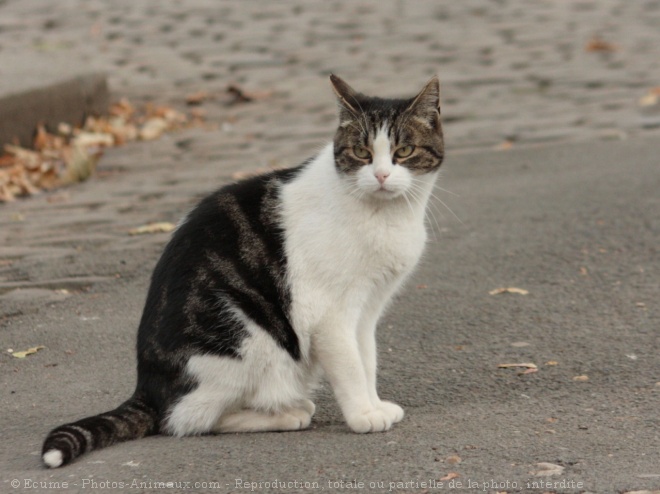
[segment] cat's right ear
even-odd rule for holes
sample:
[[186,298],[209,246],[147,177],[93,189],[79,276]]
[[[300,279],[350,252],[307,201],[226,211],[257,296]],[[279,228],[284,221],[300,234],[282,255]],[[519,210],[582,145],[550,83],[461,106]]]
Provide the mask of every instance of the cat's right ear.
[[330,75],[330,80],[338,102],[340,115],[340,120],[342,123],[350,120],[354,120],[358,113],[356,106],[359,107],[358,98],[359,93],[353,89],[343,80],[339,77],[333,74]]

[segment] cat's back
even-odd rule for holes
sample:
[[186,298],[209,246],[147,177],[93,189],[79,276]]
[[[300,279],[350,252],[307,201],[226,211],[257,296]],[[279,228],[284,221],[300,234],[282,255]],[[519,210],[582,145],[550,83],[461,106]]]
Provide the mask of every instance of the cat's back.
[[295,347],[285,312],[290,298],[285,280],[286,264],[280,209],[280,193],[282,186],[295,178],[300,167],[276,171],[225,186],[207,196],[188,214],[175,231],[154,271],[139,333],[139,348],[148,347],[150,339],[172,342],[194,341],[196,347],[209,340],[209,328],[216,328],[217,335],[232,335],[232,341],[221,344],[230,355],[241,345],[238,336],[232,331],[219,331],[218,320],[231,321],[222,315],[238,310],[264,327],[275,328],[284,348],[290,349]]
[[271,172],[226,185],[207,196],[184,218],[173,236],[173,242],[184,237],[203,237],[195,240],[209,237],[226,241],[241,240],[241,234],[254,235],[265,233],[270,229],[278,226],[280,205],[279,191],[282,185],[291,181],[300,171],[301,167],[295,167]]

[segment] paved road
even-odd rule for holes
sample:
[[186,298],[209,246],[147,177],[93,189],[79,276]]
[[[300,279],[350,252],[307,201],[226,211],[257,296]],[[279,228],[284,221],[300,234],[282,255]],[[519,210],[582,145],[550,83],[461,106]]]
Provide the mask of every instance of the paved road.
[[[318,482],[326,491],[351,490],[348,481],[379,482],[400,492],[448,492],[451,472],[456,492],[616,492],[660,488],[659,355],[660,143],[636,101],[658,83],[660,2],[599,1],[459,2],[440,6],[435,2],[339,2],[278,2],[257,10],[252,2],[158,2],[93,2],[74,0],[55,3],[0,1],[0,62],[10,53],[28,65],[62,57],[108,71],[114,94],[181,104],[186,93],[202,89],[219,95],[231,81],[253,90],[275,90],[267,100],[227,108],[220,98],[203,105],[216,130],[193,129],[107,152],[92,182],[0,207],[0,375],[2,448],[0,468],[0,492],[26,492],[30,481],[70,483],[59,492],[89,492],[93,488],[134,492],[162,492],[153,482],[219,482],[219,492],[240,491],[235,481]],[[155,437],[97,452],[60,471],[44,471],[37,456],[44,434],[55,425],[114,406],[131,392],[134,381],[134,335],[151,270],[168,235],[129,236],[127,230],[152,221],[177,221],[206,191],[231,180],[232,173],[275,164],[296,164],[330,138],[335,124],[334,105],[325,74],[336,70],[358,88],[386,95],[410,93],[436,71],[442,78],[449,155],[440,185],[458,196],[440,190],[428,223],[433,231],[425,260],[380,327],[381,394],[404,405],[408,417],[389,433],[363,436],[349,434],[327,389],[321,389],[313,428],[305,432],[177,439]],[[617,46],[613,52],[587,52],[583,47],[596,34]],[[5,349],[23,350],[36,345],[47,347],[22,361],[7,355]],[[499,363],[536,363],[539,372],[519,375],[523,369],[498,369]],[[530,294],[488,294],[498,287],[520,287]],[[539,462],[556,465],[557,475],[539,476]],[[507,137],[514,140],[511,150],[494,150]],[[307,491],[292,484],[277,492]]]
[[[153,170],[103,177],[70,190],[69,202],[47,208],[47,198],[39,198],[3,209],[3,232],[13,215],[22,215],[21,230],[27,237],[37,234],[27,225],[42,225],[42,244],[47,244],[57,260],[45,261],[36,240],[13,255],[3,248],[1,259],[11,258],[37,278],[57,275],[69,281],[69,295],[61,303],[13,292],[3,296],[2,343],[20,349],[42,344],[47,348],[24,360],[2,357],[3,435],[1,490],[8,492],[9,479],[70,482],[69,492],[86,492],[86,480],[119,482],[146,481],[218,481],[225,491],[237,491],[234,479],[318,482],[327,488],[329,481],[397,482],[439,479],[454,471],[462,483],[495,481],[498,487],[486,491],[526,492],[526,481],[564,482],[569,488],[549,488],[549,492],[618,492],[660,486],[658,454],[660,389],[659,291],[660,183],[657,141],[637,140],[624,143],[581,144],[449,157],[441,186],[459,195],[436,192],[462,222],[434,201],[433,237],[423,264],[380,326],[381,394],[404,405],[408,417],[388,433],[360,436],[348,432],[327,389],[321,390],[312,429],[305,432],[177,439],[158,437],[116,446],[87,456],[63,470],[44,471],[37,455],[43,435],[54,425],[112,407],[131,393],[134,380],[134,335],[151,268],[167,235],[131,237],[125,234],[126,217],[175,219],[185,207],[161,209],[161,204],[137,194],[135,184],[154,176]],[[185,191],[192,187],[188,169],[169,170],[167,177]],[[498,364],[535,362],[539,372],[520,375],[521,369],[499,369]],[[565,468],[562,473],[547,477],[531,475],[545,462]],[[498,287],[524,288],[530,294],[488,294]],[[218,172],[211,163],[196,170],[203,177]],[[131,202],[137,206],[123,215],[112,211]],[[45,241],[55,230],[66,232],[60,239]],[[109,279],[84,282],[90,272]],[[425,492],[410,484],[400,492]],[[59,293],[42,289],[44,297],[57,297]],[[517,481],[518,489],[500,487]],[[69,233],[83,231],[79,240]]]

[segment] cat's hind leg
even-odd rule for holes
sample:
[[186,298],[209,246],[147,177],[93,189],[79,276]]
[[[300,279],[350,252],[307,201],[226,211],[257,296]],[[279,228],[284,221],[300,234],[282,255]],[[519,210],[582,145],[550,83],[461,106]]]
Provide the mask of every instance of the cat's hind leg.
[[287,431],[300,430],[309,427],[315,407],[311,401],[308,400],[298,408],[291,408],[278,413],[261,412],[256,410],[249,409],[245,409],[222,416],[212,430],[216,433],[246,432]]
[[208,355],[196,355],[189,359],[186,370],[196,384],[193,390],[181,397],[171,408],[164,421],[164,430],[172,435],[180,436],[210,433],[221,416],[229,410],[236,409],[246,392],[247,384],[242,361],[223,357]]

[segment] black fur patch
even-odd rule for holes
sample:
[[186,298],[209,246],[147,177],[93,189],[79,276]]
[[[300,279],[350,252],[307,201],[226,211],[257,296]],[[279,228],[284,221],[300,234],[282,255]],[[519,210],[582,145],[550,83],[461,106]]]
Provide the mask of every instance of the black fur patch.
[[84,453],[120,442],[147,436],[158,432],[158,414],[156,410],[148,405],[141,396],[137,394],[116,409],[99,415],[86,418],[73,423],[60,426],[52,430],[48,435],[42,447],[42,455],[52,450],[59,450],[62,455],[62,465],[65,465]]
[[232,308],[237,308],[271,335],[276,342],[296,360],[301,357],[298,339],[288,317],[290,294],[286,279],[286,262],[283,233],[278,212],[280,186],[296,176],[301,167],[278,171],[224,187],[206,198],[193,210],[172,237],[155,269],[138,333],[138,387],[163,414],[176,400],[192,388],[182,371],[189,357],[196,354],[210,354],[240,359],[239,349],[246,334],[242,322],[237,320]]
[[286,280],[286,258],[284,250],[284,235],[279,216],[279,187],[296,176],[304,164],[296,168],[278,171],[224,187],[202,200],[173,235],[154,271],[138,332],[138,381],[135,395],[117,409],[58,427],[49,433],[43,445],[43,454],[53,449],[61,451],[64,465],[86,452],[119,442],[158,433],[169,409],[195,386],[184,373],[189,357],[196,354],[210,354],[240,359],[239,349],[246,333],[242,322],[235,317],[232,308],[237,308],[271,335],[275,341],[297,361],[301,356],[298,338],[289,321],[290,293]]

